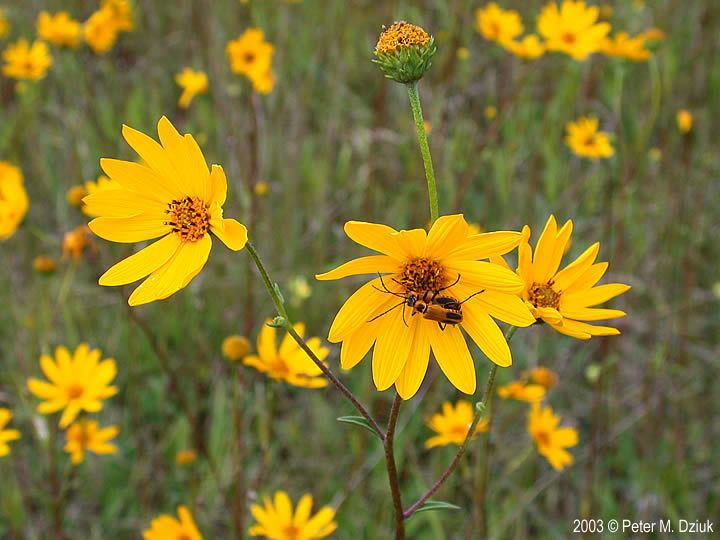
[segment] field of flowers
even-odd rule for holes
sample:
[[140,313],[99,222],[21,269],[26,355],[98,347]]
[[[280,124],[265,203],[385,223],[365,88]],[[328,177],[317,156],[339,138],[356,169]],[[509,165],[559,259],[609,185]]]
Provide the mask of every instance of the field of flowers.
[[720,3],[710,0],[545,1],[423,0],[0,0],[0,452],[0,538],[9,540],[391,539],[486,539],[683,537],[709,520],[720,529],[719,377],[720,357],[720,195],[717,115],[720,111]]

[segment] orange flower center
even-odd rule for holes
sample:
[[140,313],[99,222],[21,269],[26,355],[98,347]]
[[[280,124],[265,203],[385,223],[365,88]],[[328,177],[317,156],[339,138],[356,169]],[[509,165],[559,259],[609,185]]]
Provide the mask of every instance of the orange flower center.
[[256,57],[255,53],[251,52],[246,52],[243,57],[244,62],[248,64],[252,64],[255,61]]
[[430,36],[425,30],[418,26],[403,21],[392,24],[389,28],[384,30],[380,36],[375,49],[375,54],[391,54],[396,52],[401,49],[406,49],[412,47],[424,47],[430,40]]
[[423,292],[435,292],[442,288],[446,283],[445,269],[439,262],[426,258],[415,258],[403,263],[399,281],[406,291]]
[[563,42],[569,45],[575,44],[577,40],[577,36],[574,33],[568,32],[564,34],[563,34],[561,38]]
[[456,436],[461,439],[464,439],[468,432],[469,425],[465,425],[459,424],[460,425],[455,425],[451,427],[450,431],[451,435]]
[[280,378],[286,377],[289,373],[289,368],[285,361],[281,358],[277,357],[269,363],[270,365],[270,371],[273,376]]
[[299,537],[301,530],[293,524],[289,524],[291,525],[286,526],[283,531],[285,535],[286,540],[295,540]]
[[180,533],[177,537],[176,540],[192,540],[192,539],[188,534],[184,533]]
[[208,232],[210,225],[210,214],[208,210],[208,205],[196,197],[190,197],[188,196],[180,200],[173,200],[168,206],[166,213],[170,215],[170,219],[164,223],[172,227],[173,232],[178,233],[183,241],[194,242],[201,239]]
[[72,400],[81,397],[84,391],[84,387],[78,384],[73,384],[67,388],[67,397]]
[[555,283],[551,280],[545,284],[533,283],[529,291],[529,300],[535,307],[549,307],[559,309],[561,293],[554,290],[551,286]]
[[540,446],[549,446],[550,442],[550,434],[547,432],[544,431],[540,432],[536,432],[535,434],[535,438],[538,442]]
[[596,139],[595,135],[589,135],[583,140],[583,144],[588,147],[593,146],[596,144]]
[[86,427],[84,423],[81,423],[79,431],[74,439],[80,447],[84,449],[88,447],[90,440],[90,434]]

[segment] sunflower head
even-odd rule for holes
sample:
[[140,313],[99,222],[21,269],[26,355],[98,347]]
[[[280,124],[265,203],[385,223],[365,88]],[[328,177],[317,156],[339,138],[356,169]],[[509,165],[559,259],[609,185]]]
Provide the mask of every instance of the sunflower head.
[[404,21],[400,21],[383,30],[376,45],[373,62],[377,64],[385,74],[386,77],[401,83],[411,83],[420,80],[431,66],[432,59],[437,49],[433,38],[422,28]]
[[322,507],[316,514],[312,515],[313,497],[309,494],[302,495],[294,511],[292,503],[286,491],[277,491],[272,499],[266,496],[263,497],[263,504],[253,504],[250,511],[257,522],[250,527],[249,532],[251,536],[261,536],[281,540],[314,540],[327,537],[337,529],[337,524],[334,520],[336,512],[329,506]]
[[101,360],[101,350],[92,350],[83,342],[72,355],[64,346],[57,347],[54,358],[44,354],[40,357],[40,366],[48,381],[32,378],[28,379],[28,387],[31,393],[45,401],[38,406],[38,413],[49,414],[63,410],[59,425],[64,428],[74,421],[81,411],[96,412],[102,409],[103,401],[117,393],[117,387],[109,385],[116,375],[116,365],[113,359]]

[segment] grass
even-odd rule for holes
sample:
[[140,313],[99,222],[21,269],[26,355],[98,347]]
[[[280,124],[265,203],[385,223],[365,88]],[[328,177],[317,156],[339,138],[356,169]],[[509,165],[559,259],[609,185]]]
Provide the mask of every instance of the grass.
[[[0,463],[0,537],[47,539],[53,526],[48,446],[52,423],[34,412],[37,401],[25,389],[26,378],[39,375],[38,356],[56,345],[87,341],[118,360],[120,393],[101,411],[101,422],[120,426],[118,456],[91,457],[73,474],[63,526],[68,538],[137,538],[153,517],[187,503],[206,538],[234,538],[234,492],[242,470],[252,498],[286,488],[294,499],[311,491],[317,503],[339,506],[337,539],[391,537],[392,509],[380,446],[366,431],[334,420],[354,411],[333,389],[306,391],[267,381],[258,373],[222,360],[219,343],[230,333],[255,334],[274,309],[247,257],[217,246],[206,269],[184,292],[133,312],[149,326],[156,348],[133,321],[119,291],[96,286],[97,276],[131,250],[100,241],[98,254],[76,265],[64,263],[52,277],[32,273],[32,259],[39,254],[60,255],[62,234],[86,220],[64,200],[67,188],[99,174],[99,157],[134,158],[119,134],[123,122],[150,133],[163,113],[199,139],[209,161],[224,165],[231,185],[225,215],[244,221],[253,212],[251,236],[272,274],[285,290],[295,276],[309,279],[312,297],[291,305],[292,319],[305,321],[312,335],[324,336],[338,307],[359,281],[314,282],[313,275],[360,253],[341,230],[349,219],[382,222],[399,228],[424,226],[428,221],[426,186],[405,90],[385,80],[369,59],[380,26],[401,18],[420,23],[435,34],[440,52],[420,88],[439,188],[441,214],[461,212],[487,230],[518,229],[527,223],[537,233],[549,213],[576,222],[570,256],[600,239],[602,260],[611,260],[609,280],[633,284],[633,291],[612,304],[630,314],[620,325],[623,336],[580,343],[535,326],[513,340],[514,367],[498,372],[502,384],[530,365],[548,365],[561,377],[548,402],[581,433],[574,466],[559,476],[530,447],[523,404],[496,400],[488,492],[489,531],[492,538],[554,538],[570,536],[574,518],[708,519],[720,504],[717,438],[718,301],[711,288],[718,280],[719,157],[716,149],[720,83],[717,48],[720,8],[715,2],[614,2],[613,26],[634,33],[655,25],[669,35],[648,63],[625,63],[598,56],[582,64],[556,54],[525,64],[474,33],[473,1],[332,2],[309,0],[297,3],[188,0],[173,3],[137,2],[137,27],[105,58],[84,50],[55,52],[55,64],[45,80],[18,96],[10,79],[0,79],[0,157],[21,166],[32,205],[22,228],[0,247],[0,405],[11,407],[23,437]],[[426,452],[421,445],[430,434],[423,421],[446,400],[460,397],[434,367],[420,394],[401,408],[396,456],[406,505],[428,488],[453,456],[450,448]],[[407,523],[409,538],[476,538],[472,510],[482,445],[474,444],[461,467],[435,498],[462,506],[461,511],[419,513]],[[229,72],[223,46],[251,24],[263,28],[276,49],[277,87],[253,105],[247,83]],[[565,122],[592,113],[614,134],[615,158],[595,163],[574,157],[563,143]],[[187,113],[179,112],[173,75],[186,65],[208,70],[212,95],[197,98]],[[341,378],[384,420],[393,397],[373,390],[368,359]],[[14,37],[32,35],[39,2],[8,6]],[[184,468],[174,465],[176,451],[204,445],[218,468],[219,486],[203,458]],[[77,0],[43,2],[50,11],[62,8],[83,19],[95,8]],[[696,119],[691,136],[683,137],[675,127],[675,111],[689,107]],[[520,9],[529,28],[542,3],[504,2]],[[255,198],[251,188],[258,179],[270,182],[269,195]],[[193,433],[178,394],[187,398],[199,430]],[[490,363],[475,350],[481,388]],[[169,380],[157,352],[167,356],[176,380]],[[339,347],[331,346],[330,366],[338,366]],[[459,45],[471,50],[467,61],[456,58]],[[495,120],[483,116],[487,105],[498,107]],[[63,454],[58,475],[71,474]],[[660,149],[660,159],[648,158],[650,148]],[[257,121],[258,154],[251,143]]]

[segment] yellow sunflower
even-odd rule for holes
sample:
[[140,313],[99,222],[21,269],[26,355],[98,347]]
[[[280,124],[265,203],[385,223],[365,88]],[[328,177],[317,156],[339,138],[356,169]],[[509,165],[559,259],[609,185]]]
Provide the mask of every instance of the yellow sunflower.
[[[372,369],[374,383],[381,392],[393,385],[404,399],[410,399],[417,391],[427,370],[431,350],[442,371],[456,388],[468,394],[474,393],[476,386],[475,368],[461,327],[491,360],[502,367],[512,364],[511,353],[506,340],[493,317],[522,328],[533,323],[532,315],[518,296],[522,289],[522,280],[506,267],[480,260],[510,252],[522,240],[519,232],[498,232],[471,234],[462,214],[439,217],[428,233],[422,229],[399,231],[385,225],[350,221],[345,226],[345,233],[357,243],[383,254],[361,257],[316,277],[321,280],[338,279],[352,275],[367,274],[378,276],[357,290],[345,303],[336,316],[329,332],[329,342],[342,342],[341,366],[346,369],[354,367],[374,345]],[[436,292],[440,296],[460,302],[461,322],[454,313],[455,324],[442,325],[406,306],[410,293],[433,296]]]
[[143,532],[143,540],[201,540],[203,538],[198,529],[189,510],[184,505],[180,505],[177,510],[179,520],[172,516],[163,514],[152,520],[151,527]]
[[29,205],[29,200],[24,185],[23,175],[19,168],[6,161],[0,161],[0,242],[7,240],[13,235],[24,218],[27,212]]
[[599,10],[597,6],[588,7],[583,0],[564,0],[560,9],[556,2],[549,3],[542,9],[537,25],[539,34],[546,40],[547,50],[565,53],[577,60],[583,60],[593,53],[598,52],[602,49],[605,39],[611,28],[610,24],[605,22],[597,22],[599,17]]
[[528,60],[539,58],[545,54],[546,49],[545,44],[541,42],[537,35],[532,34],[524,36],[521,40],[515,41],[511,41],[504,45],[511,53],[521,58]]
[[565,449],[578,445],[578,432],[573,428],[569,427],[559,428],[560,417],[554,414],[552,408],[548,406],[540,406],[536,404],[530,410],[528,426],[528,431],[535,442],[538,452],[547,459],[555,470],[561,470],[574,462],[574,457]]
[[542,366],[538,366],[523,373],[524,378],[531,380],[535,384],[539,385],[547,389],[554,387],[558,383],[558,378],[557,374],[548,368]]
[[602,52],[609,56],[622,58],[637,62],[647,61],[651,55],[651,51],[645,48],[647,37],[643,34],[632,37],[626,32],[619,32],[613,37],[609,37],[603,42]]
[[63,11],[53,15],[46,11],[42,11],[38,16],[36,25],[39,37],[57,46],[76,48],[80,44],[81,32],[81,24],[73,19],[67,12]]
[[497,42],[504,45],[516,39],[523,31],[524,27],[520,16],[518,12],[514,10],[505,10],[501,8],[495,2],[491,2],[485,6],[476,10],[476,29],[486,40]]
[[[580,339],[589,339],[593,336],[604,336],[621,334],[616,328],[588,324],[581,321],[595,321],[626,316],[624,311],[614,309],[607,309],[595,307],[629,290],[629,285],[614,283],[595,286],[608,269],[608,262],[595,263],[599,250],[599,243],[593,244],[574,261],[558,272],[565,248],[571,236],[573,224],[569,219],[559,230],[555,218],[551,214],[539,239],[534,253],[529,243],[525,240],[519,247],[518,273],[525,283],[522,294],[533,314],[559,332]],[[524,238],[530,238],[530,229],[526,226]]]
[[3,67],[3,74],[9,77],[21,80],[39,80],[45,77],[47,71],[54,61],[46,43],[41,41],[36,41],[31,44],[25,39],[20,39],[16,42],[7,46],[3,53],[3,58],[6,63]]
[[[442,406],[442,412],[432,415],[427,424],[437,434],[429,439],[425,443],[425,448],[430,448],[452,444],[457,445],[461,445],[464,441],[474,417],[474,410],[472,404],[465,400],[458,400],[454,406],[449,402],[444,402]],[[480,421],[476,427],[473,437],[482,432],[487,432],[489,428],[489,417],[485,416]]]
[[115,44],[118,38],[119,29],[112,11],[108,9],[100,9],[91,14],[83,26],[83,36],[85,41],[95,54],[103,54],[109,51]]
[[529,383],[525,380],[513,381],[507,385],[500,387],[497,392],[500,397],[506,399],[510,399],[529,402],[536,402],[541,400],[545,397],[546,389],[541,385]]
[[86,419],[81,419],[71,425],[66,432],[66,442],[65,451],[71,455],[71,460],[72,464],[77,465],[83,462],[86,451],[101,455],[117,453],[117,447],[109,442],[112,439],[120,432],[116,426],[111,426],[101,429],[97,421]]
[[97,236],[113,242],[132,243],[163,237],[112,267],[100,277],[99,285],[112,286],[128,284],[149,276],[131,294],[128,303],[134,306],[166,298],[186,286],[203,269],[211,249],[210,231],[229,248],[236,251],[243,248],[247,240],[247,228],[233,219],[223,218],[222,206],[226,200],[227,182],[223,168],[216,164],[209,170],[202,151],[191,134],[180,135],[167,118],[162,116],[157,126],[161,143],[127,126],[123,127],[123,137],[146,164],[104,158],[100,164],[110,178],[120,184],[121,188],[88,195],[83,201],[98,217],[89,223],[89,227]]
[[614,150],[610,142],[609,133],[602,131],[598,131],[598,119],[594,117],[581,117],[575,121],[566,123],[566,143],[576,155],[589,158],[595,160],[599,158],[608,158],[614,156]]
[[311,540],[325,538],[334,532],[337,528],[337,524],[334,520],[335,512],[330,506],[323,506],[315,515],[311,517],[313,499],[310,494],[303,495],[293,512],[292,503],[287,493],[283,491],[276,491],[273,502],[269,497],[263,497],[263,506],[256,504],[251,505],[251,512],[257,522],[249,530],[250,536],[262,536],[270,540]]
[[59,425],[64,429],[73,422],[81,411],[92,413],[100,411],[104,400],[116,394],[118,389],[110,384],[116,374],[116,365],[113,359],[100,360],[102,354],[100,350],[91,350],[87,344],[81,343],[72,356],[66,347],[62,346],[57,347],[55,353],[55,362],[50,356],[43,354],[40,358],[40,365],[49,382],[31,378],[27,382],[30,392],[44,401],[36,408],[40,414],[50,414],[63,410]]
[[8,429],[7,426],[13,415],[11,411],[5,408],[0,408],[0,457],[7,456],[10,452],[9,442],[19,439],[21,435],[19,431],[14,429]]
[[240,36],[237,39],[229,41],[226,47],[226,52],[230,61],[231,69],[234,73],[244,75],[253,80],[259,77],[265,76],[271,69],[272,58],[274,53],[274,46],[265,40],[264,33],[261,29],[255,28],[249,28]]
[[178,106],[184,109],[188,108],[194,97],[199,94],[207,93],[208,89],[208,78],[206,73],[201,70],[194,70],[186,66],[182,71],[175,76],[176,83],[182,88],[182,92],[178,102]]
[[[328,382],[320,369],[299,346],[289,333],[284,336],[279,349],[276,345],[276,328],[267,325],[270,321],[266,321],[258,337],[257,344],[258,354],[245,356],[243,363],[252,367],[274,379],[284,381],[292,385],[307,388],[318,388],[327,386]],[[321,344],[321,340],[317,336],[307,339],[307,345],[320,360],[324,360],[330,351]],[[293,326],[301,337],[304,333],[304,325],[300,323]]]

